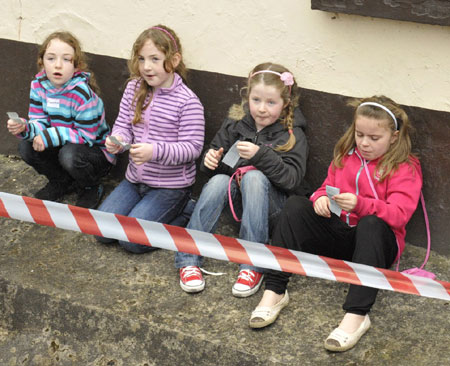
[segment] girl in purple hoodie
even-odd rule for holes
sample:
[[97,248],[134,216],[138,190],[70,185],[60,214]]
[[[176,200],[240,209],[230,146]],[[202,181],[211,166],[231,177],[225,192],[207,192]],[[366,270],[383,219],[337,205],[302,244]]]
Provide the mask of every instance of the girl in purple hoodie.
[[[411,125],[406,112],[388,97],[376,96],[351,103],[355,110],[352,124],[338,142],[334,150],[334,158],[328,170],[328,175],[320,188],[309,199],[293,195],[286,204],[273,235],[273,245],[382,268],[389,268],[401,254],[405,245],[405,227],[417,207],[422,185],[422,174],[419,161],[411,152],[410,129]],[[353,347],[370,326],[369,312],[376,299],[378,289],[351,284],[343,308],[346,313],[338,328],[332,331],[325,341],[325,349],[332,351],[345,351]],[[268,271],[265,291],[259,304],[252,313],[250,323],[251,328],[262,328],[274,322],[282,308],[288,304],[289,298],[286,289],[290,274],[277,271]],[[339,193],[327,195],[327,187],[339,188]]]
[[[180,41],[173,30],[163,25],[158,25],[143,31],[135,41],[129,62],[130,78],[121,101],[119,114],[116,120],[110,137],[106,138],[106,149],[113,154],[119,154],[129,149],[129,162],[125,178],[102,203],[98,210],[161,223],[179,224],[175,219],[179,217],[190,198],[191,188],[195,180],[196,171],[195,160],[201,155],[204,139],[204,113],[202,104],[198,98],[184,83],[187,71],[183,61]],[[125,241],[118,241],[123,248],[134,253],[141,253],[152,251],[151,247]],[[99,242],[108,243],[115,240],[98,237]]]

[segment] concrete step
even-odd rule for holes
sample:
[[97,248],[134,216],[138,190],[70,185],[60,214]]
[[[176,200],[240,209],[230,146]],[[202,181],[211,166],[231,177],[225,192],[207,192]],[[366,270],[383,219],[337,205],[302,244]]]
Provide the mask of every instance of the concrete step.
[[[343,316],[341,305],[346,295],[347,285],[330,281],[294,276],[289,288],[292,301],[272,326],[256,331],[247,327],[250,314],[259,301],[260,294],[244,299],[233,298],[231,288],[237,274],[237,264],[206,259],[205,268],[215,272],[226,272],[224,276],[206,276],[207,286],[201,294],[186,294],[180,289],[178,274],[173,264],[173,252],[161,250],[142,255],[134,255],[124,251],[116,245],[100,245],[91,236],[0,217],[0,310],[0,365],[90,365],[101,366],[134,365],[367,365],[450,365],[450,335],[449,302],[386,291],[381,291],[371,314],[372,327],[355,348],[343,354],[330,353],[323,349],[323,341]],[[0,191],[29,196],[45,182],[17,158],[0,156],[1,171]],[[449,281],[450,258],[432,253],[428,269],[436,273],[440,279]],[[404,268],[420,264],[425,254],[425,249],[408,246],[402,262]],[[221,226],[222,235],[233,231],[225,221]]]

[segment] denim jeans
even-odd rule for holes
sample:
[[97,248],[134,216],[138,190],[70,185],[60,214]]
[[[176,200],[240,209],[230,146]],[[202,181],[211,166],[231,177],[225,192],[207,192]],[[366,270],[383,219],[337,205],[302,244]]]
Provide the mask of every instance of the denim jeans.
[[[230,190],[234,209],[237,215],[242,218],[240,229],[239,238],[250,241],[266,244],[269,239],[269,228],[271,224],[281,211],[287,198],[286,194],[274,187],[263,173],[257,170],[251,170],[244,175],[240,186],[233,180]],[[228,198],[228,187],[230,176],[221,173],[212,177],[204,187],[190,219],[187,228],[211,233],[215,232],[219,219],[224,208],[229,207]],[[177,252],[175,256],[175,267],[180,268],[187,266],[201,266],[203,261],[201,256],[181,252]],[[251,269],[264,273],[264,269],[244,264],[240,264],[240,269]]]
[[[97,210],[107,212],[145,220],[169,224],[185,225],[187,219],[184,219],[183,213],[183,209],[190,204],[190,188],[178,189],[155,188],[139,183],[132,183],[125,179],[111,192]],[[119,243],[125,250],[139,254],[151,251],[157,248],[151,247],[126,241],[119,241]],[[117,240],[96,236],[99,242],[107,244],[115,242]]]
[[98,184],[101,178],[107,175],[112,165],[106,158],[99,146],[92,146],[68,143],[60,147],[50,148],[40,152],[34,150],[30,141],[22,140],[19,145],[19,152],[23,160],[40,174],[45,175],[49,181],[54,181],[59,182],[64,185],[68,185],[75,181],[80,188],[91,186]]

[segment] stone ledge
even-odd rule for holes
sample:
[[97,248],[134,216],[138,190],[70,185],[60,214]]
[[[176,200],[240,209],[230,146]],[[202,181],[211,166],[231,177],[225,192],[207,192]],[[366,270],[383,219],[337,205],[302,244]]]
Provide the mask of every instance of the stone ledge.
[[107,366],[138,365],[142,366],[191,364],[200,365],[210,365],[213,359],[219,365],[267,365],[268,363],[260,361],[256,356],[239,350],[230,351],[228,347],[218,342],[210,341],[195,334],[184,333],[182,329],[173,329],[167,324],[115,314],[113,309],[104,309],[88,306],[42,293],[37,289],[23,288],[0,279],[0,301],[4,310],[1,315],[3,325],[0,334],[0,364],[5,365],[11,364],[50,365],[103,365]]
[[[207,259],[205,269],[227,274],[219,277],[207,276],[206,291],[195,295],[186,294],[179,288],[177,271],[173,265],[173,252],[162,250],[143,255],[131,255],[115,245],[105,246],[97,243],[92,236],[8,219],[0,218],[0,229],[4,239],[0,243],[0,365],[91,365],[96,366],[139,365],[337,365],[442,365],[450,363],[450,321],[448,317],[449,302],[381,290],[371,316],[373,326],[355,349],[343,354],[325,352],[322,342],[343,316],[341,306],[346,293],[347,285],[330,281],[295,276],[289,287],[291,302],[274,325],[258,331],[251,330],[247,324],[251,312],[258,302],[261,294],[245,299],[231,297],[231,288],[237,273],[236,264]],[[0,182],[0,191],[16,194],[29,195],[45,182],[18,159],[0,156],[3,178]],[[436,273],[441,280],[449,281],[450,258],[432,253],[427,269]],[[424,258],[425,249],[408,245],[401,264],[404,268],[419,265]],[[232,228],[223,222],[220,233],[227,234]]]

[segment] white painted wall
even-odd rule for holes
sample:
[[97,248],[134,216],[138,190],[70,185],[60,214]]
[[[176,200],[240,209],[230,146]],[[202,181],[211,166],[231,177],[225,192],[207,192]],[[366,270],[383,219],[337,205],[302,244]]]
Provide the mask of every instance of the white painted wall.
[[52,31],[62,29],[70,30],[81,40],[85,51],[128,59],[132,44],[139,33],[146,27],[160,23],[168,25],[175,30],[181,39],[187,64],[191,68],[245,77],[252,67],[261,62],[272,61],[284,64],[294,72],[300,85],[306,88],[333,93],[354,96],[366,96],[383,93],[400,103],[438,110],[450,111],[450,27],[445,27],[323,12],[310,10],[310,0],[177,0],[64,0],[0,0],[2,19],[0,23],[0,38],[39,43]]

